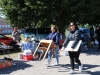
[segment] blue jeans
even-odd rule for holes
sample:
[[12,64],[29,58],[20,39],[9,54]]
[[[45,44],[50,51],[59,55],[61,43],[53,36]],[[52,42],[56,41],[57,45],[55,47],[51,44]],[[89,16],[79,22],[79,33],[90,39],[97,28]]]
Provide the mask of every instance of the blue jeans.
[[[55,54],[56,61],[59,65],[59,55],[58,57],[59,45],[56,49]],[[50,50],[48,53],[48,63],[49,65],[51,60],[52,54],[52,52]]]

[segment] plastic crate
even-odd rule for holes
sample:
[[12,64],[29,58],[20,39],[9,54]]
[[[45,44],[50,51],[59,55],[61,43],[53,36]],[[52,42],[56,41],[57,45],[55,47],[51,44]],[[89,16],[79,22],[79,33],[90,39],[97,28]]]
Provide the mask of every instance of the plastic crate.
[[0,62],[0,69],[12,66],[12,61],[6,61],[4,62]]
[[33,56],[31,55],[22,55],[23,59],[26,60],[33,60]]

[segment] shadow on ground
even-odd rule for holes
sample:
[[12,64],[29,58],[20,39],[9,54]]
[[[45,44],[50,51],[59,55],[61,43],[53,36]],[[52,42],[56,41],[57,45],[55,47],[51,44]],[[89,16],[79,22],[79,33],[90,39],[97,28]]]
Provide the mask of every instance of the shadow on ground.
[[[5,54],[10,54],[8,53],[12,54],[15,53],[19,53],[20,51],[21,50],[15,51],[17,50],[7,50],[6,49]],[[4,55],[4,51],[2,50],[0,50],[0,55]]]
[[[100,67],[100,65],[94,65],[88,64],[84,64],[83,67],[83,71],[81,72],[78,71],[78,65],[75,65],[75,71],[76,73],[74,74],[83,74],[86,75],[84,74],[96,75],[100,75],[100,71],[96,71],[92,72],[93,71],[89,70],[95,68]],[[70,69],[70,64],[61,64],[58,70],[58,72],[69,72],[71,68]]]
[[85,53],[88,55],[100,55],[100,51],[97,51],[97,48],[87,48],[90,50],[86,51],[84,50],[86,49],[82,49],[82,51],[80,52]]

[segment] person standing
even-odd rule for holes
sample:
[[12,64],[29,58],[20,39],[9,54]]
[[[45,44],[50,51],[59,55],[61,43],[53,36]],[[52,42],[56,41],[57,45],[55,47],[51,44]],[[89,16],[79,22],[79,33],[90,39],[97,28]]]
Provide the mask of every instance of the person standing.
[[[59,65],[58,50],[59,52],[59,38],[58,27],[54,25],[51,25],[51,32],[46,38],[46,40],[53,40],[54,42],[54,44],[56,47],[55,53],[56,63],[55,65]],[[53,49],[49,50],[48,55],[48,61],[47,66],[51,66],[50,65],[51,58],[53,53],[52,54],[52,50]]]
[[83,66],[80,61],[79,58],[81,50],[80,50],[82,48],[79,48],[79,50],[77,52],[75,52],[73,51],[75,47],[79,41],[80,39],[81,41],[81,35],[79,31],[78,26],[75,24],[77,23],[71,22],[69,26],[69,29],[70,31],[63,44],[61,50],[64,50],[67,45],[68,45],[69,41],[74,41],[71,47],[70,51],[68,51],[70,60],[71,67],[71,71],[68,73],[71,74],[75,73],[74,68],[74,62],[78,63],[79,67],[79,71],[82,71]]
[[14,29],[12,33],[12,36],[13,40],[10,44],[10,46],[14,46],[13,47],[16,51],[19,50],[20,50],[19,45],[16,43],[19,43],[21,39],[20,37],[20,33],[18,32],[18,28],[16,27],[14,27]]
[[97,50],[98,51],[100,51],[100,26],[97,26],[96,31],[95,29],[96,37],[96,38],[99,44],[99,46]]
[[20,42],[21,38],[20,37],[20,33],[18,32],[18,28],[16,27],[14,27],[14,29],[12,33],[12,37],[15,42]]
[[[92,43],[93,42],[94,43],[95,42],[94,35],[94,29],[93,24],[90,28],[90,42]],[[92,46],[92,45],[91,44],[91,46]]]

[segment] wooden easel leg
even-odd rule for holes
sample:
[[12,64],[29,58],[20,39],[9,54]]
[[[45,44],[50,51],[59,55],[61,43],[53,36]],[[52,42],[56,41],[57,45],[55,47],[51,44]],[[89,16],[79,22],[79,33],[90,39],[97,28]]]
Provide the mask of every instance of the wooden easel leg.
[[33,55],[34,57],[40,45],[40,42],[36,49]]
[[41,56],[40,54],[39,61],[43,55],[45,51],[42,51]]
[[48,49],[45,53],[44,57],[43,58],[44,60],[46,56],[49,50]]
[[50,43],[47,49],[43,58],[44,60],[50,48],[51,44],[52,43]]

